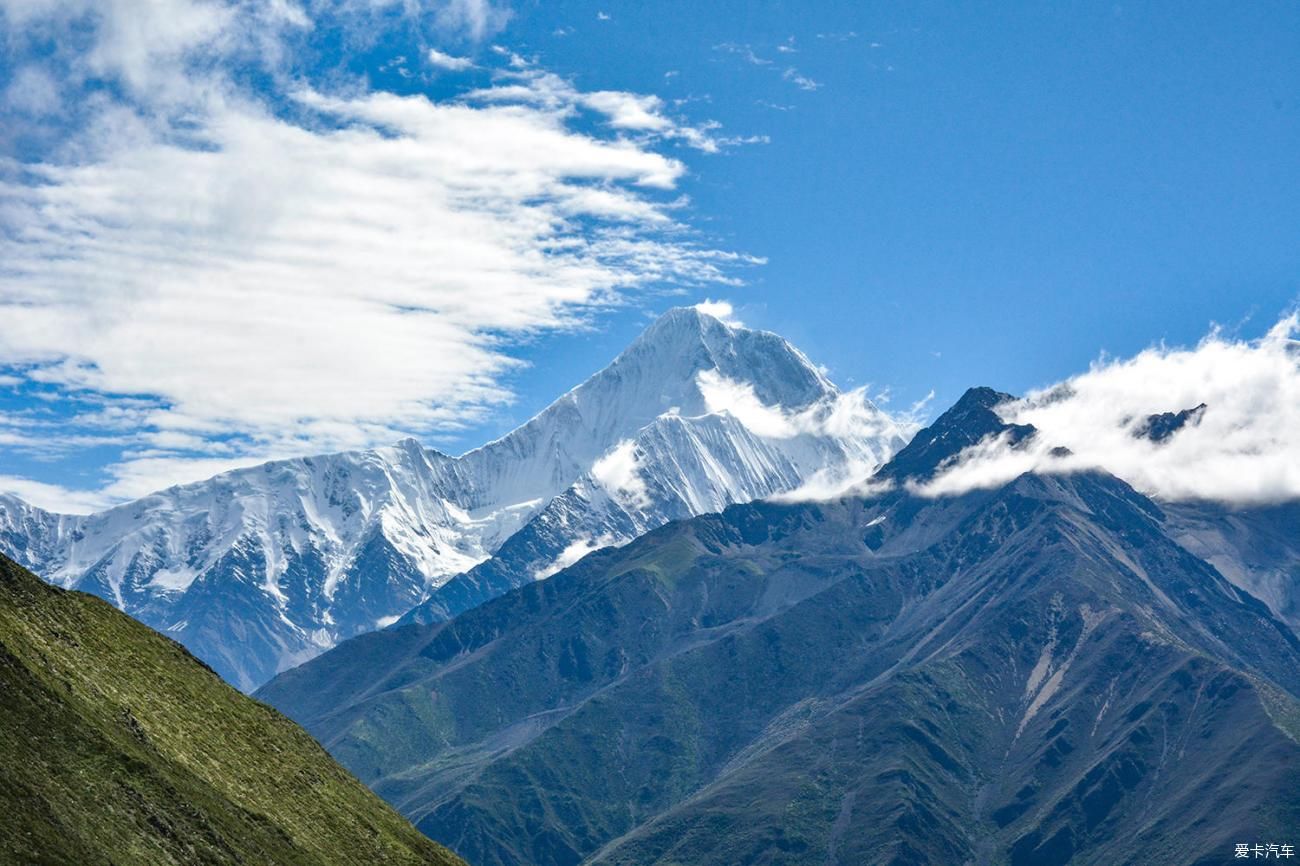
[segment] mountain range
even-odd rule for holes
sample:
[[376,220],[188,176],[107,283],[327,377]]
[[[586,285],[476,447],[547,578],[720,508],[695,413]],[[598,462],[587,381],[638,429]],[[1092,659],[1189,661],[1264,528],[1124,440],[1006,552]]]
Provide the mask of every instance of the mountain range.
[[425,832],[476,864],[894,864],[1217,864],[1232,860],[1236,843],[1289,841],[1300,819],[1300,641],[1294,631],[1296,506],[1236,511],[1212,504],[1161,505],[1107,472],[1028,473],[1004,484],[947,496],[924,495],[924,484],[967,447],[994,435],[1027,442],[1038,430],[1005,425],[996,409],[1007,395],[976,388],[893,457],[863,493],[822,501],[754,502],[667,524],[625,545],[596,551],[544,581],[531,581],[444,622],[412,623],[355,638],[268,683],[256,695],[297,720],[343,763]]
[[[507,436],[455,458],[406,439],[393,447],[264,463],[85,516],[55,514],[0,496],[0,551],[57,586],[0,559],[0,645],[9,823],[0,829],[10,859],[92,862],[333,862],[339,854],[389,862],[454,862],[356,784],[284,718],[226,688],[214,673],[286,714],[427,836],[477,864],[997,864],[1223,863],[1239,842],[1286,841],[1300,811],[1300,501],[1253,507],[1153,499],[1103,471],[1042,471],[939,496],[928,483],[989,440],[1068,455],[1031,426],[1003,421],[1009,395],[977,387],[919,433],[855,392],[843,392],[788,342],[684,307],[659,318],[612,363]],[[1205,405],[1152,414],[1132,432],[1163,447],[1214,409]],[[204,662],[111,609],[102,599],[179,642]]]
[[238,693],[182,648],[94,597],[53,587],[0,556],[0,845],[0,863],[103,866],[111,864],[293,864],[306,865],[377,863],[465,866],[458,858],[426,838],[334,762],[309,736],[275,711]]
[[236,686],[247,690],[351,637],[398,621],[438,622],[520,585],[548,576],[596,548],[622,544],[665,523],[797,488],[813,479],[862,471],[885,461],[913,432],[855,392],[842,393],[803,354],[776,335],[724,323],[693,308],[679,308],[658,319],[613,362],[510,434],[456,458],[407,440],[386,448],[271,462],[165,490],[90,516],[52,514],[9,496],[0,496],[0,551],[58,586],[91,592],[179,641]]

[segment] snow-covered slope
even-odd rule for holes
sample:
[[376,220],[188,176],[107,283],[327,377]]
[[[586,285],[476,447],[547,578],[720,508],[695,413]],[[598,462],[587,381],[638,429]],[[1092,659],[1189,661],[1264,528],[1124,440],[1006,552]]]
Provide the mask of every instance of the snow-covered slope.
[[878,464],[904,443],[908,431],[856,393],[842,394],[802,354],[776,335],[732,326],[692,309],[675,309],[659,319],[615,361],[512,433],[455,459],[407,440],[387,448],[273,462],[158,493],[98,514],[80,517],[49,514],[10,497],[0,497],[0,550],[55,583],[95,593],[182,642],[236,685],[248,689],[348,637],[389,624],[424,600],[425,617],[448,607],[439,589],[452,580],[451,595],[464,583],[475,591],[452,607],[461,609],[527,580],[542,578],[598,546],[621,544],[665,522],[792,489],[818,474]]
[[59,515],[42,510],[8,494],[0,494],[0,550],[21,565],[31,570],[52,560],[77,530],[85,518],[78,516]]
[[613,446],[632,436],[667,411],[693,417],[711,411],[696,381],[700,371],[712,371],[726,380],[751,384],[756,398],[764,404],[800,410],[837,393],[835,388],[802,353],[775,334],[729,326],[692,308],[677,308],[659,318],[613,362],[510,434],[460,457],[459,468],[481,502],[545,500],[561,492]]
[[393,447],[276,462],[226,473],[204,482],[171,488],[104,512],[83,517],[53,516],[11,500],[0,502],[0,546],[53,583],[92,592],[182,642],[239,687],[252,688],[279,670],[308,658],[344,638],[381,626],[422,598],[427,589],[483,560],[524,518],[506,508],[484,516],[471,515],[447,497],[450,459],[409,439]]
[[[613,449],[504,544],[491,559],[435,590],[427,601],[412,609],[400,623],[443,621],[532,580],[548,577],[601,547],[622,545],[668,522],[722,510],[729,505],[763,498],[795,489],[819,473],[864,476],[905,442],[905,431],[880,412],[875,416],[882,426],[871,435],[842,436],[815,429],[779,437],[758,435],[729,411],[690,417],[674,413],[664,414]],[[841,395],[823,401],[824,406],[863,399],[859,395]],[[869,403],[859,402],[859,409],[868,412]]]

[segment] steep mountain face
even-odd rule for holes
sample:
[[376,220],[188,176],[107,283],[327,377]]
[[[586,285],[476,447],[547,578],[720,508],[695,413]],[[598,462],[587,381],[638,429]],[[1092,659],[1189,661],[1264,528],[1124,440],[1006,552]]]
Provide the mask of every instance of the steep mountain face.
[[699,385],[699,373],[708,371],[723,381],[747,384],[760,404],[796,411],[811,407],[837,394],[836,389],[802,353],[775,334],[733,327],[691,308],[677,308],[660,317],[612,363],[509,435],[463,456],[458,462],[468,485],[482,491],[482,502],[470,501],[470,508],[503,500],[518,502],[550,498],[560,493],[607,452],[667,412],[694,417],[715,412]]
[[918,435],[876,474],[875,480],[895,483],[907,480],[923,480],[932,477],[939,468],[955,458],[965,449],[991,437],[1005,435],[1013,445],[1026,440],[1036,433],[1030,425],[1006,425],[995,412],[997,406],[1014,398],[1010,395],[985,387],[978,387],[969,390],[922,435]]
[[0,550],[17,562],[29,567],[57,556],[60,549],[76,530],[83,518],[76,516],[57,515],[47,512],[10,495],[0,493]]
[[58,585],[91,592],[182,642],[236,685],[248,689],[285,666],[304,660],[341,639],[376,627],[418,602],[427,586],[480,562],[509,530],[509,518],[476,520],[445,498],[450,459],[408,441],[392,448],[272,463],[220,475],[210,481],[170,489],[108,511],[83,517],[54,516],[0,502],[5,519],[2,550]]
[[[880,463],[905,442],[907,431],[858,395],[840,393],[802,354],[774,334],[732,327],[690,308],[662,316],[615,361],[508,436],[454,459],[408,440],[393,447],[269,463],[164,491],[102,513],[81,517],[48,514],[10,497],[0,497],[0,550],[61,586],[92,592],[178,640],[244,690],[352,636],[388,625],[427,598],[426,620],[457,612],[527,581],[547,576],[592,548],[623,543],[665,522],[797,487],[813,475]],[[507,557],[475,571],[515,536]],[[442,595],[429,596],[458,574],[468,576]],[[841,423],[845,409],[855,412],[852,425]]]
[[1155,850],[1166,864],[1211,864],[1230,859],[1235,842],[1284,836],[1300,822],[1300,640],[1263,605],[1173,538],[1169,514],[1118,479],[1101,473],[1022,477],[999,488],[932,500],[910,494],[900,482],[929,476],[961,439],[1035,434],[1005,428],[991,410],[1001,395],[975,390],[881,472],[900,485],[875,496],[825,503],[742,505],[656,529],[624,547],[596,552],[545,582],[526,585],[442,624],[399,627],[358,638],[274,680],[257,694],[302,723],[338,758],[430,835],[480,864],[976,863],[1017,865],[1142,863]]
[[[733,415],[723,413],[692,417],[670,414],[658,417],[558,496],[495,552],[494,557],[443,585],[401,619],[400,624],[441,622],[521,585],[552,574],[598,548],[625,543],[669,521],[722,510],[728,505],[768,497],[797,488],[818,473],[845,467],[873,467],[903,440],[902,430],[881,415],[883,427],[876,436],[831,436],[816,432],[802,432],[778,439],[758,436]],[[629,490],[611,482],[609,462],[625,461],[636,466],[637,485]]]
[[310,737],[276,712],[236,692],[176,644],[127,617],[98,598],[54,588],[0,556],[0,809],[0,862],[25,864],[200,863],[352,864],[357,862],[455,866],[462,861],[422,835],[334,762]]
[[1266,603],[1273,613],[1300,635],[1300,502],[1286,502],[1270,506],[1230,507],[1214,503],[1180,503],[1166,506],[1167,528],[1171,536],[1193,554],[1211,563],[1233,583]]

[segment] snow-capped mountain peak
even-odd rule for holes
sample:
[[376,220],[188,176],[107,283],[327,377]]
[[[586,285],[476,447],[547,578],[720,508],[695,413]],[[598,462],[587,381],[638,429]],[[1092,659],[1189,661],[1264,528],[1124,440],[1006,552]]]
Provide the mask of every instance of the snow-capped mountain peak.
[[667,412],[696,416],[712,412],[699,385],[699,373],[714,371],[730,380],[747,382],[764,404],[800,409],[839,393],[804,355],[776,334],[731,325],[689,306],[670,310],[650,325],[615,361],[558,399],[512,433],[463,455],[459,460],[479,485],[477,503],[547,499],[558,495],[609,450]]
[[[731,324],[693,308],[678,308],[657,319],[615,360],[508,435],[454,458],[409,439],[378,449],[271,462],[174,488],[83,518],[48,514],[11,498],[0,498],[0,548],[54,582],[96,593],[176,638],[237,685],[247,689],[347,637],[388,624],[459,576],[479,573],[489,558],[510,546],[529,550],[512,558],[512,581],[544,576],[558,562],[599,546],[621,543],[669,520],[792,489],[814,473],[852,462],[880,462],[902,445],[907,432],[857,393],[843,394],[800,352],[777,335]],[[848,416],[872,423],[831,424]]]

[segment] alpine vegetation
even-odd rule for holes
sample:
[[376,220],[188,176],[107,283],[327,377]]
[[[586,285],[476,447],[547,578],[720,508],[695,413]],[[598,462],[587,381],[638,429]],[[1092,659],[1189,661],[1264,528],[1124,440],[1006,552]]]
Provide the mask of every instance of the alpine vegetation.
[[174,642],[141,625],[97,598],[52,587],[0,556],[0,838],[0,860],[6,863],[93,864],[332,864],[379,863],[463,866],[459,858],[427,839],[334,762],[307,734],[271,709],[238,693]]

